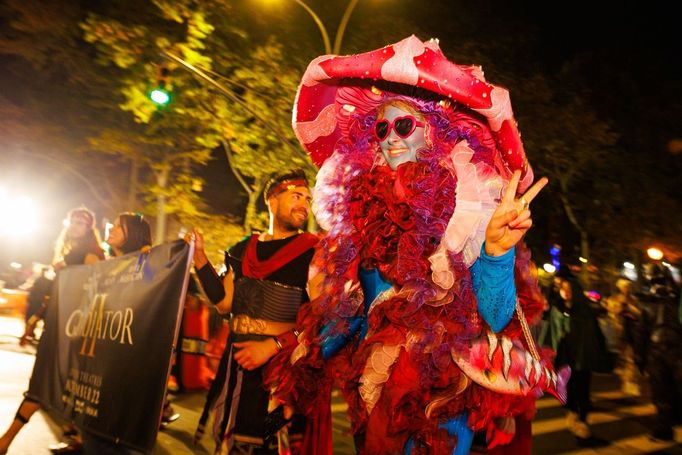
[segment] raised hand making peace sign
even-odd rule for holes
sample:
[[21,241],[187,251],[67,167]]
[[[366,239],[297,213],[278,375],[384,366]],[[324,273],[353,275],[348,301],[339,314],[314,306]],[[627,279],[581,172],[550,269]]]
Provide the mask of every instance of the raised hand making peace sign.
[[488,224],[486,231],[485,250],[486,254],[493,256],[503,255],[518,243],[532,225],[531,213],[529,209],[529,204],[549,181],[546,177],[541,178],[524,194],[517,198],[515,197],[520,177],[520,171],[515,171],[503,197]]

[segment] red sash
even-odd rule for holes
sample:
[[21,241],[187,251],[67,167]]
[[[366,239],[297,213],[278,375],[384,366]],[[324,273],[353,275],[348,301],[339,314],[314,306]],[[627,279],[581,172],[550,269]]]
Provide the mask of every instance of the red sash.
[[249,240],[244,255],[242,265],[242,272],[244,276],[256,279],[263,279],[308,250],[313,247],[318,243],[319,239],[316,235],[306,232],[299,235],[280,249],[268,259],[263,261],[258,260],[257,253],[257,246],[259,234],[253,234]]

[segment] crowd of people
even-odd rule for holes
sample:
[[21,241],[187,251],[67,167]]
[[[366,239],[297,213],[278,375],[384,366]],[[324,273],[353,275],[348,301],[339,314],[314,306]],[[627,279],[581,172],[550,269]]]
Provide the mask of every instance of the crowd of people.
[[[349,416],[357,453],[468,453],[479,444],[490,453],[531,453],[531,425],[537,397],[546,391],[566,403],[568,428],[581,440],[589,439],[590,390],[593,373],[619,372],[626,394],[641,395],[644,372],[648,372],[658,419],[653,437],[672,440],[672,426],[680,416],[681,344],[680,289],[664,266],[649,267],[639,294],[630,282],[618,281],[618,291],[601,307],[588,299],[577,277],[565,266],[559,269],[548,292],[543,296],[523,238],[532,225],[530,204],[548,182],[544,177],[535,181],[518,134],[506,90],[486,82],[480,68],[459,66],[447,60],[434,41],[422,42],[413,36],[383,49],[349,57],[322,57],[311,62],[297,94],[293,123],[298,139],[320,168],[313,191],[303,170],[284,170],[271,178],[262,194],[269,213],[268,230],[248,236],[227,250],[222,274],[209,262],[200,228],[193,229],[184,239],[194,243],[194,272],[201,288],[190,289],[192,298],[205,297],[229,322],[229,334],[193,438],[197,443],[211,420],[216,453],[278,453],[331,454],[331,387],[338,386],[349,406]],[[69,224],[58,243],[54,268],[104,261],[92,212],[82,208],[69,212]],[[150,224],[139,214],[121,213],[106,238],[113,257],[150,247]],[[128,453],[127,448],[82,429],[65,426],[66,441],[53,452]],[[0,455],[40,405],[27,396],[0,442]],[[28,337],[48,303],[46,289],[39,289],[27,323]],[[320,229],[316,235],[305,231],[312,212]],[[167,405],[163,417],[168,422],[178,417]],[[197,311],[204,304],[192,299],[186,311]],[[537,341],[531,327],[544,321]],[[179,379],[182,361],[174,369]]]
[[569,384],[567,408],[567,428],[583,443],[591,437],[587,416],[592,407],[590,387],[592,373],[614,373],[619,378],[623,395],[636,399],[642,396],[646,387],[656,408],[656,422],[651,434],[652,439],[670,441],[674,439],[673,426],[682,420],[682,410],[680,344],[682,340],[682,303],[679,284],[675,280],[669,268],[661,263],[650,262],[643,266],[639,284],[621,276],[614,284],[614,292],[606,298],[596,301],[589,299],[576,277],[566,266],[562,266],[554,276],[554,281],[547,291],[547,306],[538,342],[557,351],[556,365],[567,364],[573,368]]
[[[100,236],[96,226],[94,213],[83,206],[70,211],[67,215],[65,226],[57,239],[52,267],[58,272],[71,265],[92,265],[108,257],[117,257],[129,253],[148,250],[152,244],[150,223],[140,214],[125,212],[118,215],[106,238],[106,242],[110,249],[107,255],[102,248]],[[91,453],[108,453],[112,443],[98,436],[84,432],[71,423],[65,423],[62,427],[64,441],[49,447],[53,453],[79,453],[87,449]],[[30,293],[25,332],[19,342],[23,345],[34,336],[37,325],[44,316],[51,295],[52,281],[36,280],[34,288]],[[35,412],[40,408],[40,404],[32,397],[27,394],[20,405],[10,426],[0,438],[0,453],[5,453],[14,439]],[[169,423],[178,418],[168,400],[163,409],[162,422]],[[63,420],[56,416],[57,421]]]

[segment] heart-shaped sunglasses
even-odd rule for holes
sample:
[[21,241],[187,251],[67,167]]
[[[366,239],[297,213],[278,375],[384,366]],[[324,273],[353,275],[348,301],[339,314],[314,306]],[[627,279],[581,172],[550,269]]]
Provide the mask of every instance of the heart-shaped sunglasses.
[[419,121],[412,115],[403,116],[397,117],[391,123],[389,120],[385,119],[378,120],[375,125],[375,136],[381,141],[386,140],[392,128],[398,136],[404,139],[410,136],[417,127],[424,127],[424,123]]

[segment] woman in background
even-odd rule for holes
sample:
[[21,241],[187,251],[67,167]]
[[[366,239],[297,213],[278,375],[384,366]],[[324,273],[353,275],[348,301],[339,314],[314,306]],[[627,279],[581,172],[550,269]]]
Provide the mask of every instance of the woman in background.
[[[113,226],[109,231],[106,241],[111,249],[111,256],[116,257],[135,252],[147,252],[151,247],[152,241],[150,225],[142,215],[128,212],[118,214]],[[97,436],[87,431],[83,431],[83,443],[86,453],[99,454],[130,454],[135,452],[123,446]],[[175,413],[167,399],[163,410],[162,423],[164,427],[169,423],[178,419],[180,415]]]
[[101,242],[99,234],[95,227],[95,218],[93,212],[84,207],[80,207],[69,212],[67,225],[62,231],[57,241],[53,263],[53,266],[57,271],[67,266],[82,264],[90,265],[104,259],[104,252],[100,246]]
[[[65,267],[73,265],[93,264],[105,258],[104,252],[100,246],[100,238],[95,226],[95,217],[93,212],[84,207],[78,207],[69,212],[63,228],[57,240],[53,262],[53,267],[57,272]],[[39,403],[25,396],[18,409],[14,419],[7,430],[0,438],[0,454],[6,453],[11,443],[19,432],[32,416],[40,407]],[[37,323],[42,319],[46,309],[47,301],[43,303],[27,322],[25,332],[20,341],[20,345],[25,344],[27,340],[34,332]],[[58,453],[71,453],[81,451],[77,444],[71,448],[55,447]],[[63,428],[65,435],[72,436],[77,433],[75,428],[69,425]]]
[[[137,251],[148,252],[152,244],[151,229],[149,224],[141,214],[136,214],[128,212],[124,212],[118,216],[113,226],[108,233],[107,242],[111,248],[111,253],[112,257],[116,257]],[[178,419],[181,416],[175,412],[167,399],[163,411],[162,421],[161,423],[164,428],[170,423]]]
[[557,349],[557,356],[555,362],[556,368],[568,364],[571,368],[571,376],[567,386],[568,398],[565,406],[568,410],[566,420],[569,431],[575,435],[579,442],[583,442],[591,438],[591,431],[587,422],[587,416],[591,408],[590,390],[593,372],[602,373],[608,373],[612,371],[611,360],[606,347],[606,342],[598,322],[595,312],[577,279],[566,267],[562,267],[557,274],[561,281],[559,294],[563,302],[563,310],[566,318],[563,322],[563,334]]
[[118,215],[112,228],[110,228],[106,241],[111,249],[110,256],[115,257],[141,250],[145,253],[151,246],[151,229],[148,223],[141,214],[137,214],[125,212]]

